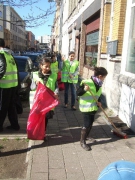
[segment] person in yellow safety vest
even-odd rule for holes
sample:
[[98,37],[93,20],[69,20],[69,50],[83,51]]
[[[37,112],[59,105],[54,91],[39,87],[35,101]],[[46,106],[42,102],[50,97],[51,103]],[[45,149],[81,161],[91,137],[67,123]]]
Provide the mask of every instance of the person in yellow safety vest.
[[[40,60],[39,71],[35,72],[33,72],[33,77],[34,81],[36,84],[37,85],[40,82],[45,85],[54,92],[56,98],[58,99],[58,95],[59,91],[57,83],[57,75],[56,73],[52,73],[51,70],[51,62],[49,58],[42,58],[41,62]],[[54,110],[49,111],[46,115],[45,120],[45,128],[46,128],[48,123],[48,119],[53,118],[54,112]],[[32,101],[33,97],[33,95],[32,97],[30,92],[30,102]],[[31,90],[36,91],[36,86],[35,87],[35,88]]]
[[51,72],[54,73],[58,73],[58,60],[57,62],[56,57],[57,56],[53,55],[51,57]]
[[63,63],[62,64],[61,71],[62,73],[61,82],[64,82],[65,87],[64,94],[64,105],[65,103],[64,107],[67,108],[68,106],[68,96],[69,86],[71,90],[71,108],[72,110],[76,110],[75,104],[76,96],[76,83],[78,83],[78,73],[79,67],[78,69],[79,64],[78,60],[75,60],[75,52],[71,51],[70,53],[69,51],[69,59],[65,60],[66,59],[62,58]]
[[[80,86],[77,90],[77,94],[79,97],[79,108],[83,115],[83,126],[81,132],[81,136],[80,143],[81,147],[87,151],[88,151],[91,149],[86,143],[86,139],[87,137],[91,142],[94,142],[96,140],[90,137],[88,138],[89,132],[90,134],[94,120],[95,114],[100,106],[101,106],[100,98],[102,91],[102,86],[103,82],[106,77],[108,73],[106,69],[103,67],[95,67],[94,72],[94,76],[91,77],[91,79],[81,81]],[[92,93],[98,101],[98,103],[94,100],[90,92],[90,89]]]
[[16,109],[15,100],[16,92],[18,85],[18,80],[19,80],[16,62],[10,52],[12,52],[8,49],[4,48],[5,47],[5,43],[4,39],[0,38],[0,132],[4,131],[3,130],[3,126],[5,119],[7,115],[11,125],[6,127],[8,128],[6,129],[13,130],[19,130],[20,128],[19,124],[18,123],[18,117]]

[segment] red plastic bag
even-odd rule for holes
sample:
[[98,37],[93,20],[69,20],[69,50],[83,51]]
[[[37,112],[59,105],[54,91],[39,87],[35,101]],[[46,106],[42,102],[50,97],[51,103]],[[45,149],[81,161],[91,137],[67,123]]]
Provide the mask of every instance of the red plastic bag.
[[64,84],[65,83],[61,82],[61,72],[59,70],[57,78],[58,83],[59,91],[63,91],[65,88]]
[[28,119],[27,126],[27,135],[28,139],[37,140],[43,140],[45,136],[45,115],[38,113],[40,114],[34,113],[30,114],[30,115]]
[[34,98],[34,102],[28,118],[27,127],[27,133],[28,139],[37,140],[43,140],[45,136],[45,114],[55,107],[56,106],[57,106],[59,102],[58,101],[54,96],[54,93],[50,89],[43,85],[44,84],[39,83],[37,87],[37,89]]

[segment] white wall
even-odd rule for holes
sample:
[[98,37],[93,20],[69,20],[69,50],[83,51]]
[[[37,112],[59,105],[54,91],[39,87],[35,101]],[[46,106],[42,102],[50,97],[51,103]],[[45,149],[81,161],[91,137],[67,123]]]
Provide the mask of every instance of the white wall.
[[119,115],[120,119],[122,119],[128,126],[129,127],[135,132],[135,89],[129,87],[123,84],[122,87],[122,91],[121,95],[120,104]]
[[[135,133],[135,89],[132,88],[124,84],[122,84],[121,92],[120,103],[119,116]],[[131,12],[132,4],[132,0],[128,0],[127,4],[126,15],[125,23],[124,36],[123,46],[122,59],[121,74],[122,74],[128,77],[135,78],[135,74],[131,73],[125,71],[127,56],[129,36],[130,24]]]

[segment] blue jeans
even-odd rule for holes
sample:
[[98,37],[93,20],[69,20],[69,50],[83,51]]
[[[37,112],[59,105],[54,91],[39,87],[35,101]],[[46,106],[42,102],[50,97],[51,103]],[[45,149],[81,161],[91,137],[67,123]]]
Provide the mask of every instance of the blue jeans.
[[64,103],[67,104],[68,104],[68,94],[69,88],[70,86],[71,94],[71,106],[72,108],[75,104],[76,94],[75,85],[73,83],[69,83],[68,82],[64,83],[65,85],[64,98]]

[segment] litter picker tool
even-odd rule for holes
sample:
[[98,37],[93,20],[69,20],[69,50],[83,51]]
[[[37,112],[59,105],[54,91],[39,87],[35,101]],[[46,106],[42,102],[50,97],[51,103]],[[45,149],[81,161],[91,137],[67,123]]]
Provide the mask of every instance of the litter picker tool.
[[[108,121],[111,125],[110,128],[111,126],[112,131],[115,135],[125,139],[127,138],[127,134],[120,131],[111,120],[111,118],[110,120],[108,116],[102,107],[101,105],[100,108],[104,114]],[[89,91],[91,94],[93,98],[96,102],[97,104],[98,102],[98,101],[89,88]],[[108,124],[108,123],[107,122],[107,124]]]

